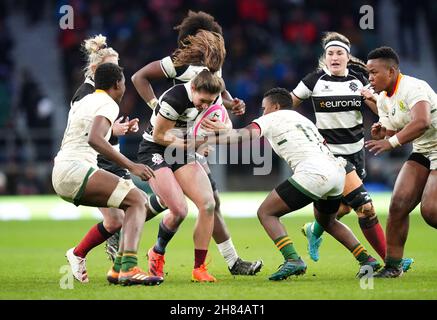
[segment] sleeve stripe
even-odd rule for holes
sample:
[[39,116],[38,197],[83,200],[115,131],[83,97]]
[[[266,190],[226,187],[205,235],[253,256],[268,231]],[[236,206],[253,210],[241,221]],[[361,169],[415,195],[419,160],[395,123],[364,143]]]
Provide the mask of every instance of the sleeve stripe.
[[306,99],[304,99],[302,98],[297,95],[294,91],[293,89],[292,93],[295,97],[302,101]]
[[162,64],[162,59],[160,62],[160,66],[162,70],[166,77],[166,78],[170,78]]
[[177,121],[173,119],[172,119],[167,116],[163,114],[159,111],[158,114],[165,118],[166,119],[172,121]]

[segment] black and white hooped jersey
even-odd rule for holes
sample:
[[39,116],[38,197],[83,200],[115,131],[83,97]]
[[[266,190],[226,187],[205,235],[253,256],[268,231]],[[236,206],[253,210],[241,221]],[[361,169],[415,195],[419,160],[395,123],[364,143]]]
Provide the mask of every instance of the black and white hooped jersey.
[[362,110],[364,103],[364,98],[360,95],[360,90],[369,83],[367,78],[363,74],[351,69],[347,69],[346,75],[341,77],[332,75],[326,67],[321,70],[318,70],[307,75],[292,92],[298,98],[302,100],[311,98],[316,118],[316,125],[319,131],[326,141],[331,151],[336,155],[349,155],[360,151],[364,146],[364,132]]
[[[173,86],[178,84],[182,84],[192,80],[198,74],[203,70],[208,68],[204,66],[188,65],[180,66],[176,67],[171,57],[167,56],[160,60],[160,65],[162,70],[167,78],[172,81]],[[222,79],[222,71],[221,69],[214,74]],[[222,98],[220,94],[217,103],[222,105]]]
[[195,120],[199,113],[199,110],[194,105],[192,100],[191,81],[184,84],[179,84],[174,86],[163,93],[158,100],[158,104],[154,110],[147,128],[143,136],[144,139],[151,142],[155,142],[153,138],[153,131],[158,114],[169,120],[176,122],[173,133],[179,137],[183,138],[186,137],[187,131],[187,126]]
[[[189,65],[180,66],[176,67],[171,57],[167,56],[160,60],[160,65],[162,70],[167,78],[173,80],[173,85],[185,83],[191,80],[199,73],[207,67],[203,66]],[[221,78],[222,74],[221,69],[214,74]]]

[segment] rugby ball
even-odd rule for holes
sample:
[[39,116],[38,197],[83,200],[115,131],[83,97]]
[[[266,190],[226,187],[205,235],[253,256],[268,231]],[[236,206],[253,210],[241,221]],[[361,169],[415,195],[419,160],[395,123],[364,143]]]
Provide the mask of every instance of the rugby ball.
[[208,132],[201,128],[201,124],[204,119],[209,119],[214,120],[214,119],[223,123],[226,123],[228,116],[227,110],[225,108],[222,104],[215,104],[202,111],[196,118],[194,122],[192,132],[194,136],[206,136]]

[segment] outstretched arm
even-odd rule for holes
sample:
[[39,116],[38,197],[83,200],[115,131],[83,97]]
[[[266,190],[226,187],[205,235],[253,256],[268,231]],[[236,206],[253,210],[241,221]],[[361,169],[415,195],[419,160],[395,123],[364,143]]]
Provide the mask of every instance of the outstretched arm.
[[200,145],[204,143],[213,144],[233,144],[253,139],[260,138],[261,134],[261,129],[256,123],[252,123],[247,126],[243,128],[239,129],[233,129],[222,132],[218,135],[209,135],[200,140],[196,140],[196,145]]

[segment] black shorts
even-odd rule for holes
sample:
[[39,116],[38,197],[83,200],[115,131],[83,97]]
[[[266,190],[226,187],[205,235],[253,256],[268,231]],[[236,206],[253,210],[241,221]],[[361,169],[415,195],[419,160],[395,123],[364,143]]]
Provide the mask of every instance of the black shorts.
[[314,207],[321,213],[328,214],[334,214],[338,211],[341,201],[342,196],[334,197],[328,197],[328,199],[323,199],[315,200],[298,190],[295,186],[291,184],[289,180],[285,180],[285,181],[275,188],[275,190],[278,194],[281,199],[285,202],[292,212],[300,209],[311,203],[314,203]]
[[363,148],[362,150],[356,153],[349,155],[336,155],[334,156],[341,157],[347,160],[347,163],[345,169],[347,174],[355,170],[356,170],[357,174],[360,178],[362,181],[366,177],[367,173],[365,169],[365,152]]
[[104,156],[100,155],[99,154],[97,158],[98,162],[98,167],[114,174],[118,176],[119,177],[126,179],[131,179],[130,172],[126,169],[121,167],[105,158]]
[[418,163],[428,169],[430,169],[430,167],[431,163],[429,159],[424,156],[423,154],[417,153],[411,153],[407,161],[414,161]]
[[184,150],[168,149],[170,151],[166,153],[166,147],[143,139],[139,146],[138,157],[138,161],[143,164],[148,165],[151,169],[156,170],[164,167],[168,167],[174,172],[185,165],[190,163],[195,162],[195,156],[194,152],[191,154]]

